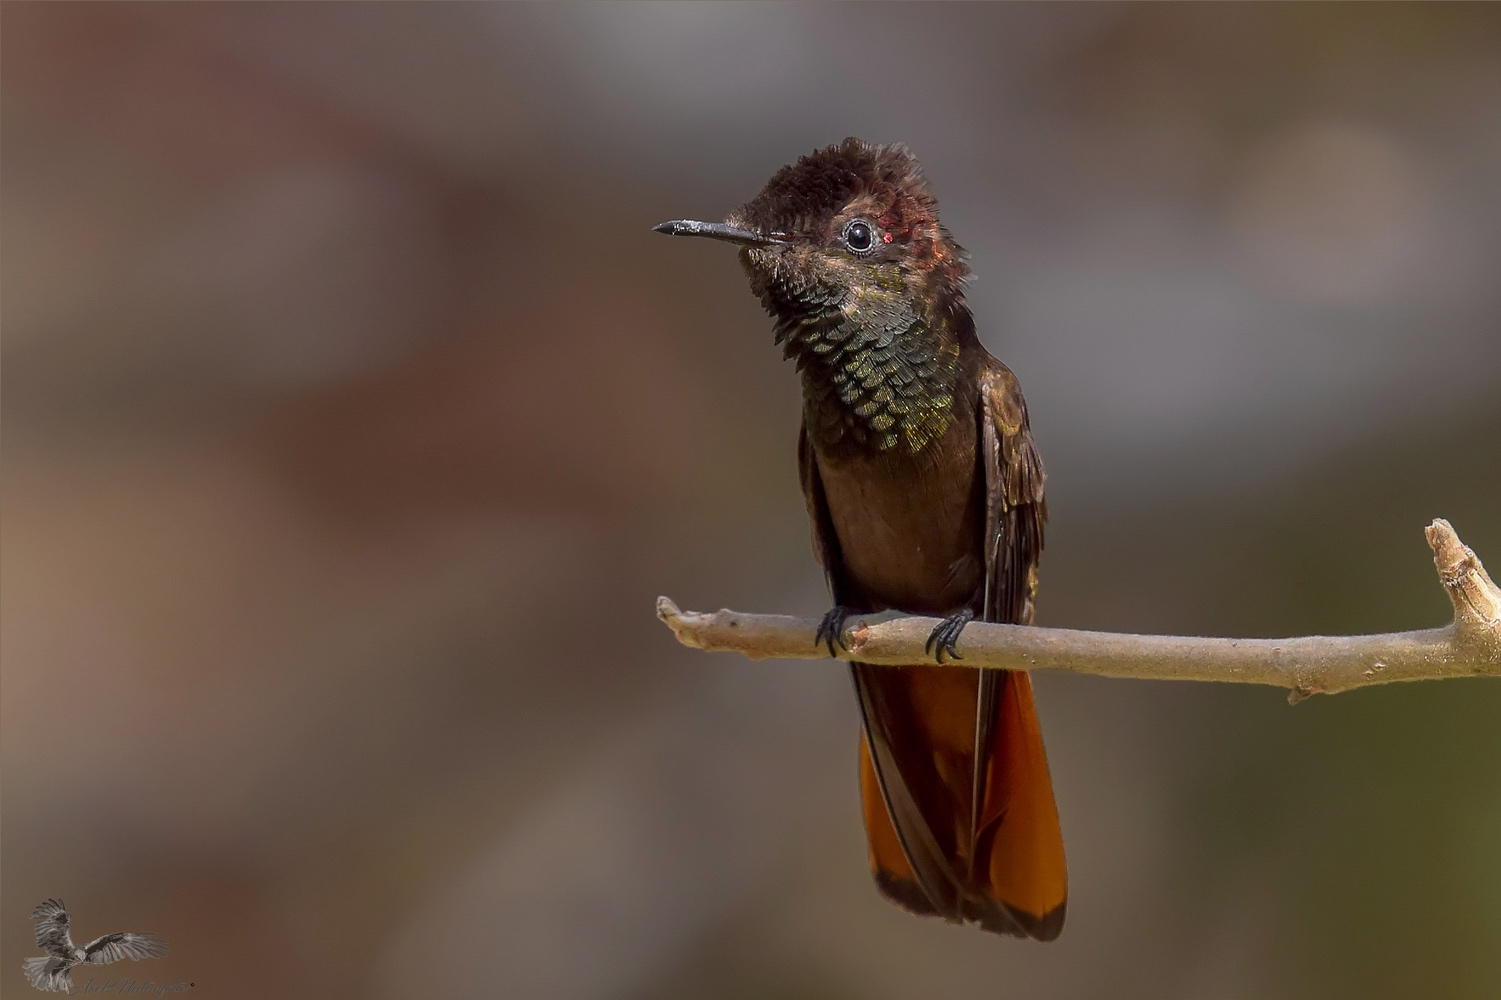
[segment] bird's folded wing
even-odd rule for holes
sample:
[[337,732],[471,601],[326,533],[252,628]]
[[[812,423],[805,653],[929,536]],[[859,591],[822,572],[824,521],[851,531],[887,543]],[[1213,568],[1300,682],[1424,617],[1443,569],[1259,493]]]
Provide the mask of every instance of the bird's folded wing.
[[[974,827],[975,857],[988,899],[1000,905],[1010,919],[1001,930],[1010,933],[1012,924],[1030,937],[1051,941],[1061,930],[1066,907],[1067,879],[1061,832],[1028,675],[986,670],[982,675],[976,747],[986,749],[976,755]],[[1030,434],[1025,404],[1013,373],[991,358],[982,379],[981,438],[986,490],[986,566],[985,621],[1032,624],[1046,511],[1043,469]]]

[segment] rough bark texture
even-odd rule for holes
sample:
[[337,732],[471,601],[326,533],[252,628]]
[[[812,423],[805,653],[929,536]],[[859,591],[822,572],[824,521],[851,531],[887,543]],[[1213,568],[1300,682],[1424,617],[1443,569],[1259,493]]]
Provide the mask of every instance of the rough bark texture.
[[[958,647],[963,658],[955,666],[1027,670],[1042,668],[1121,678],[1211,681],[1265,684],[1290,689],[1290,702],[1319,692],[1330,694],[1383,683],[1471,676],[1501,676],[1501,593],[1471,549],[1463,545],[1447,521],[1437,520],[1425,530],[1438,573],[1455,609],[1453,624],[1419,631],[1351,636],[1250,639],[1139,635],[975,622],[966,627]],[[828,658],[827,650],[814,642],[818,619],[721,611],[710,613],[682,611],[666,596],[658,599],[657,613],[684,645],[704,650],[739,652],[751,658]],[[880,620],[853,618],[845,631],[849,650],[839,657],[864,663],[897,665],[931,661],[923,647],[938,619],[905,617]]]

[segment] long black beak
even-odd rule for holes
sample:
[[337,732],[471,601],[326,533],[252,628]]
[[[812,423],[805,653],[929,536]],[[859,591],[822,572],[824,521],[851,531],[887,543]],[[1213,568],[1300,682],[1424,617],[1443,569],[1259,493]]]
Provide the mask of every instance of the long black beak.
[[723,223],[714,223],[690,220],[672,220],[653,227],[653,231],[673,236],[693,236],[709,238],[744,245],[765,245],[786,242],[782,239]]

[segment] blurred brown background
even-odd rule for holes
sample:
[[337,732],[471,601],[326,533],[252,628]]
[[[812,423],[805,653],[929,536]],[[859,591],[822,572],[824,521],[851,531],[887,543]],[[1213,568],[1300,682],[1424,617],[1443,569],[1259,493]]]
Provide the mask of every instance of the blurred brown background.
[[850,134],[914,147],[975,265],[972,302],[987,344],[1021,375],[1048,468],[1054,516],[1043,576],[1043,623],[1149,631],[1260,635],[1422,628],[1449,617],[1420,529],[1438,515],[1501,568],[1501,6],[101,6],[6,4],[3,13],[3,992],[22,996],[34,903],[63,896],[84,939],[119,928],[160,932],[172,957],[101,973],[194,981],[201,997],[836,998],[1491,998],[1501,995],[1501,685],[1478,681],[1379,689],[1288,706],[1279,691],[1038,676],[1039,697],[1071,858],[1070,922],[1057,945],[1033,946],[909,917],[879,900],[867,874],[856,796],[854,704],[843,669],[689,654],[652,617],[659,592],[692,607],[823,611],[793,467],[798,388],[728,250],[653,236],[665,217],[722,217],[787,160]]

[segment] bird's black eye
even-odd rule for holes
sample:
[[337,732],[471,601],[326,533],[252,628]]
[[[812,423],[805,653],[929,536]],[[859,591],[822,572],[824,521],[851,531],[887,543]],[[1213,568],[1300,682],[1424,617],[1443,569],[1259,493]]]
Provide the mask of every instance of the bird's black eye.
[[846,244],[850,249],[858,253],[863,253],[869,251],[873,245],[874,238],[871,226],[863,220],[855,220],[847,225],[844,231],[843,237]]

